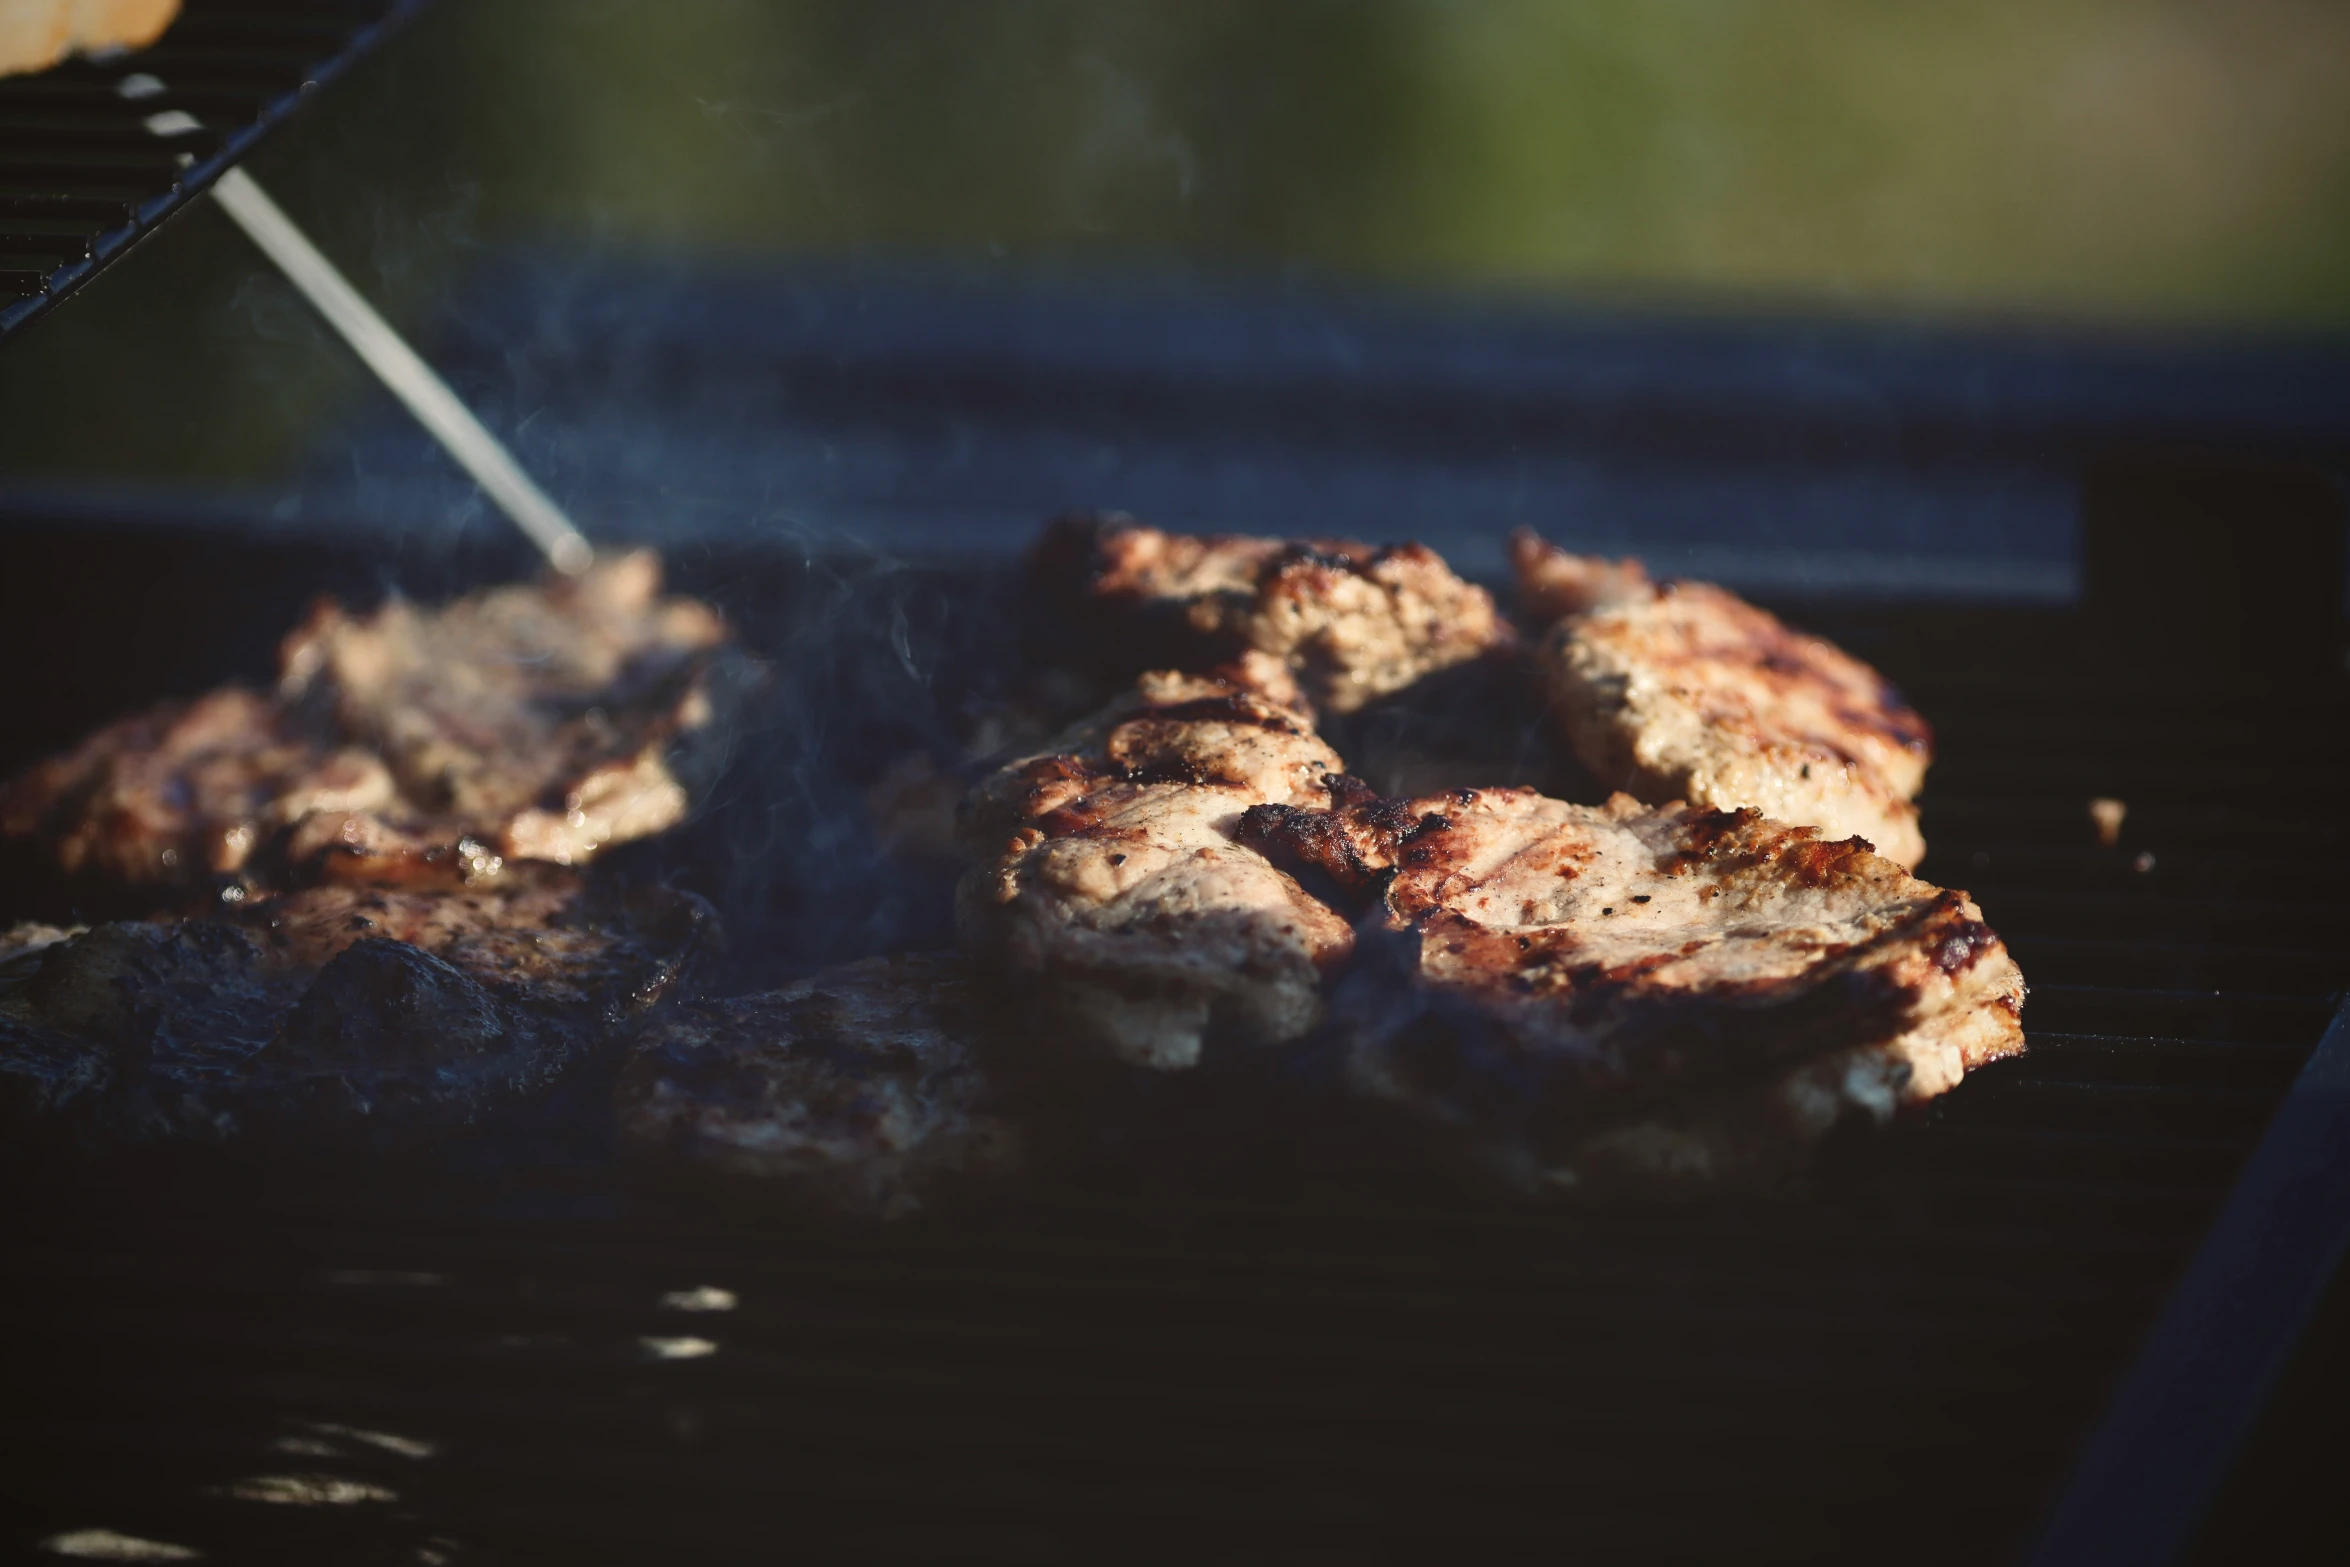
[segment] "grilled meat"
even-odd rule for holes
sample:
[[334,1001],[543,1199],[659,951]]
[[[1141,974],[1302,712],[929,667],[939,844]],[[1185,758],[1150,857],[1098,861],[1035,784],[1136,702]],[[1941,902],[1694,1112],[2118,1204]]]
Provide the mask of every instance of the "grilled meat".
[[1380,548],[1353,541],[1174,535],[1116,516],[1065,518],[1050,526],[1031,557],[1034,577],[1092,640],[1126,654],[1193,668],[1206,667],[1252,648],[1291,665],[1309,702],[1331,713],[1346,714],[1429,675],[1508,644],[1513,636],[1486,591],[1460,580],[1435,552],[1416,544]]
[[233,687],[116,723],[0,790],[0,835],[42,845],[60,869],[147,884],[236,875],[267,884],[314,879],[476,879],[510,858],[580,864],[602,847],[674,826],[718,764],[758,671],[704,604],[659,595],[658,563],[644,552],[606,559],[581,577],[487,591],[430,611],[397,600],[362,617],[325,602],[284,644],[279,689],[272,697]]
[[0,833],[23,839],[41,838],[58,866],[70,874],[93,873],[128,882],[164,882],[238,873],[270,844],[313,816],[379,812],[397,808],[397,790],[381,760],[296,720],[281,704],[247,689],[229,686],[187,703],[172,704],[106,726],[69,752],[36,765],[0,790]]
[[1529,529],[1518,529],[1508,541],[1519,616],[1529,625],[1547,627],[1569,616],[1622,604],[1645,602],[1656,590],[1643,564],[1635,558],[1610,559],[1576,555],[1546,544]]
[[1340,1010],[1359,1086],[1462,1130],[1486,1156],[1529,1186],[1690,1182],[1786,1167],[1842,1119],[1885,1119],[1899,1106],[1947,1091],[1966,1070],[2021,1049],[2022,976],[1969,898],[1922,883],[1864,846],[1757,816],[1680,804],[1650,809],[1620,794],[1603,807],[1572,806],[1525,790],[1465,791],[1411,800],[1382,799],[1338,781],[1329,809],[1270,806],[1249,811],[1238,835],[1345,897],[1372,899],[1376,930]]
[[697,899],[655,890],[615,898],[589,892],[571,872],[523,866],[496,887],[437,897],[412,891],[322,887],[192,920],[107,923],[0,959],[0,1113],[104,1145],[168,1139],[220,1140],[248,1132],[300,1141],[400,1143],[501,1117],[607,1047],[619,1028],[667,995],[711,940],[711,918]]
[[1532,603],[1576,608],[1543,640],[1538,659],[1550,698],[1580,758],[1603,783],[1652,802],[1676,800],[1724,808],[1752,808],[1778,820],[1815,826],[1831,837],[1861,836],[1886,857],[1913,869],[1926,851],[1913,802],[1930,760],[1930,729],[1878,673],[1821,639],[1802,634],[1725,590],[1702,583],[1647,584],[1635,564],[1588,561],[1523,538],[1515,547],[1523,596]]
[[964,960],[950,952],[875,958],[828,970],[772,993],[687,1007],[654,1028],[623,1067],[616,1098],[620,1138],[639,1153],[775,1180],[813,1205],[854,1214],[896,1217],[916,1211],[952,1181],[1005,1171],[1019,1158],[1019,1138],[997,1108],[973,1051],[985,1024]]
[[1319,780],[1342,765],[1298,712],[1226,681],[1161,673],[1145,676],[1132,694],[1061,737],[1046,754],[1014,761],[980,784],[964,803],[963,831],[982,858],[957,890],[960,942],[1040,1011],[1051,1038],[1159,1069],[1195,1066],[1211,1033],[1240,1042],[1278,1042],[1306,1032],[1322,1015],[1321,979],[1352,950],[1349,923],[1231,835],[1244,809],[1318,797]]

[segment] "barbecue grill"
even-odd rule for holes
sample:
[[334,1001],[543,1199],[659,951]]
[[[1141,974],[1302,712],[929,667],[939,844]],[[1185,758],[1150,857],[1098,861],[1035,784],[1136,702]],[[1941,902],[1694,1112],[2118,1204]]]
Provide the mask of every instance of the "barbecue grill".
[[156,46],[111,61],[74,60],[37,75],[0,79],[0,338],[52,308],[213,184],[268,132],[298,111],[306,97],[420,8],[424,0],[188,0],[183,13]]
[[[2030,1054],[1979,1073],[1920,1122],[1832,1151],[1815,1191],[1786,1199],[1548,1210],[1302,1167],[1110,1180],[876,1229],[796,1219],[744,1189],[675,1190],[598,1162],[454,1172],[16,1165],[7,1225],[10,1545],[104,1551],[100,1530],[239,1560],[454,1562],[856,1556],[1942,1560],[2331,1557],[2346,1529],[2330,1471],[2349,1434],[2350,1302],[2329,1279],[2343,1243],[2349,922],[2333,889],[2350,866],[2339,498],[2318,478],[2350,447],[2350,372],[2328,355],[1721,323],[1493,319],[1315,294],[1017,291],[939,277],[731,279],[613,269],[490,277],[434,356],[499,427],[563,495],[599,495],[615,520],[694,467],[699,505],[646,514],[680,589],[712,598],[785,673],[776,713],[703,821],[627,862],[710,893],[747,968],[946,939],[936,880],[883,858],[856,816],[859,786],[1005,668],[1010,545],[1054,504],[1129,502],[1167,525],[1282,525],[1286,505],[1339,493],[1375,533],[1416,532],[1473,566],[1518,516],[1552,525],[1578,455],[1633,450],[1633,470],[1573,481],[1588,512],[1652,517],[1669,566],[1707,563],[1889,672],[1940,731],[1924,812],[1930,879],[1972,890],[2032,980]],[[463,486],[390,416],[352,433],[349,462],[271,508],[0,496],[0,642],[22,680],[0,755],[11,769],[136,703],[266,674],[272,641],[317,592],[442,594],[528,569],[528,552],[488,526],[447,525]],[[2213,527],[2256,538],[2213,626],[2263,625],[2263,573],[2320,583],[2271,635],[2162,636],[2182,603],[2212,600]],[[1895,493],[1914,501],[1895,555],[1855,550],[1881,519],[1836,519]],[[777,516],[756,453],[804,453],[804,509]],[[1656,475],[1694,475],[1734,525],[1686,524]],[[1780,514],[1821,513],[1765,547],[1740,542],[1734,514]],[[2118,839],[2099,841],[2090,798],[2128,802]]]

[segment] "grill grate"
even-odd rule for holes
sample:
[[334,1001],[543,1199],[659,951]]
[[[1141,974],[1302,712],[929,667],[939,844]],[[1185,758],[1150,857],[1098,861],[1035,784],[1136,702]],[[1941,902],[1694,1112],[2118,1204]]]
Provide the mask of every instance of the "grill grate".
[[[2018,1550],[2350,980],[2337,886],[2349,713],[2338,689],[2275,708],[2223,694],[2128,706],[2083,662],[2073,616],[1940,610],[1812,622],[1862,647],[1905,684],[1945,737],[1926,807],[1933,877],[1973,888],[2034,981],[2030,1055],[1982,1073],[1919,1125],[1838,1153],[1818,1193],[1801,1201],[1587,1212],[1519,1210],[1421,1192],[1328,1191],[1309,1173],[1256,1197],[1158,1188],[1049,1195],[1006,1209],[881,1231],[827,1228],[736,1203],[555,1172],[503,1191],[344,1189],[262,1173],[69,1191],[54,1174],[21,1181],[0,1255],[18,1311],[1,1422],[24,1507],[17,1542],[98,1526],[251,1561],[671,1560],[798,1548],[931,1559],[944,1551],[1301,1560],[1574,1552],[1592,1558],[1984,1560]],[[229,625],[275,627],[316,587],[377,580],[393,563],[159,534],[110,547],[84,533],[70,551],[111,584],[126,559]],[[680,585],[718,598],[771,653],[791,654],[803,569],[743,550],[680,559]],[[2098,849],[2085,808],[2092,793],[2131,802],[2122,842]],[[694,1313],[661,1302],[700,1285],[733,1292],[734,1310]]]
[[420,9],[425,0],[186,0],[184,11],[154,47],[101,62],[77,58],[37,75],[0,79],[0,338],[21,327],[66,296],[192,199],[389,29]]

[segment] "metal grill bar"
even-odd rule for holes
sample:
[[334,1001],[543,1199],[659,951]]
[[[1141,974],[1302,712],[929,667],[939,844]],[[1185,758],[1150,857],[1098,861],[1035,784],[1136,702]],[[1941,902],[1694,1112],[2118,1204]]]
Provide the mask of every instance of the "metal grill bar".
[[2350,1243],[2350,1005],[2328,1029],[2152,1331],[2082,1458],[2077,1475],[2028,1559],[2033,1564],[2163,1563],[2180,1554]]
[[[38,211],[75,225],[86,246],[62,257],[47,248],[32,256],[0,239],[0,339],[38,318],[208,187],[307,100],[306,90],[339,74],[390,30],[420,11],[427,0],[294,0],[278,7],[249,0],[187,0],[185,11],[156,46],[114,62],[69,61],[39,75],[0,80],[0,214],[12,219]],[[170,111],[204,116],[158,147],[149,117]],[[159,91],[124,93],[125,75],[166,78]]]

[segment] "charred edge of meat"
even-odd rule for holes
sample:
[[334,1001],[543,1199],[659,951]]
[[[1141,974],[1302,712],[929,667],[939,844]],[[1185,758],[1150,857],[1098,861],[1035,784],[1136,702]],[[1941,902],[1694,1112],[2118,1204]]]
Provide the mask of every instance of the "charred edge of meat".
[[1450,822],[1439,813],[1415,814],[1408,799],[1381,796],[1362,779],[1346,774],[1330,774],[1323,781],[1333,803],[1328,809],[1279,804],[1253,806],[1243,813],[1234,839],[1260,853],[1322,900],[1360,913],[1384,890],[1388,874],[1404,861],[1409,846],[1422,835],[1448,830]]

